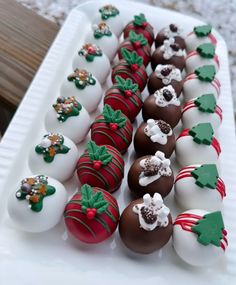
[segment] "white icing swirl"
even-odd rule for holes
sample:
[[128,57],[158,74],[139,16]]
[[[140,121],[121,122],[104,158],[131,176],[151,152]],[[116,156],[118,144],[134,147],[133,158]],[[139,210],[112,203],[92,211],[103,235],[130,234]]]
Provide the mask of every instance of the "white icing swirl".
[[[160,145],[164,145],[167,143],[168,137],[172,135],[172,130],[169,124],[165,123],[164,121],[160,120],[149,119],[148,121],[147,119],[147,125],[144,129],[144,133],[150,138],[152,142],[162,144]],[[167,134],[162,132],[162,131],[158,124],[162,122],[166,124],[167,124],[170,129],[168,133]]]
[[[172,175],[172,171],[170,167],[170,160],[165,158],[165,156],[163,152],[159,151],[157,151],[154,156],[151,156],[140,161],[140,166],[141,166],[143,170],[140,174],[139,179],[139,184],[144,187],[159,179],[162,176],[170,176]],[[153,176],[151,172],[151,174],[145,175],[145,171],[151,171],[149,172],[153,171]]]
[[177,26],[177,31],[173,31],[170,29],[170,25],[167,27],[163,29],[163,33],[166,38],[173,38],[179,36],[181,36],[182,32],[182,28],[181,30],[175,23],[176,28]]
[[180,57],[185,56],[185,51],[179,48],[178,50],[174,50],[172,46],[173,45],[175,44],[175,39],[173,38],[169,38],[171,39],[166,39],[163,44],[160,48],[160,52],[161,50],[163,53],[163,58],[167,60],[171,59],[173,56],[177,56]]
[[[172,65],[164,65],[160,64],[156,66],[155,73],[158,78],[162,79],[162,83],[165,85],[167,85],[171,83],[171,80],[175,80],[180,82],[182,79],[181,70]],[[168,75],[164,76],[161,72],[164,68],[170,68],[171,70],[171,71]]]
[[[156,97],[155,104],[160,107],[165,107],[171,105],[180,106],[180,100],[178,98],[176,93],[174,89],[171,85],[169,85],[167,86],[162,88],[158,90],[154,93],[155,99]],[[164,96],[163,93],[166,91],[164,90],[168,90],[171,94],[172,96],[171,100],[167,101]]]
[[163,200],[160,194],[159,193],[155,193],[153,197],[153,199],[149,194],[145,194],[143,197],[143,203],[139,204],[136,204],[133,208],[133,212],[137,214],[138,214],[139,219],[140,227],[147,231],[151,231],[155,229],[157,227],[167,227],[169,223],[169,221],[168,216],[170,212],[169,208],[164,205]]

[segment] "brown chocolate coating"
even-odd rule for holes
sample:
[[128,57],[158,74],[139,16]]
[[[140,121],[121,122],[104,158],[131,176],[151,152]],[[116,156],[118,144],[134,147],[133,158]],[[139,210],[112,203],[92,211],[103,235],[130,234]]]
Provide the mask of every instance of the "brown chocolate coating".
[[[150,94],[152,94],[157,90],[163,88],[164,86],[168,86],[163,83],[161,78],[157,77],[156,73],[154,72],[153,71],[149,78],[147,85],[148,90]],[[174,88],[177,95],[179,97],[182,91],[183,87],[183,81],[181,81],[171,80],[170,85]]]
[[128,207],[124,210],[121,216],[119,224],[119,230],[120,236],[122,240],[126,247],[135,252],[143,254],[149,254],[163,247],[169,240],[172,235],[173,229],[172,219],[170,213],[168,217],[169,219],[169,224],[165,227],[157,227],[151,231],[147,231],[140,227],[139,219],[137,214],[133,212],[133,206],[143,202],[143,199],[141,198],[130,203]]
[[146,121],[151,118],[155,120],[161,119],[168,123],[173,128],[177,125],[180,120],[181,116],[181,106],[171,105],[173,104],[167,105],[169,106],[161,107],[155,104],[156,99],[154,95],[149,95],[144,102],[142,110],[142,114],[144,121]]
[[167,137],[167,143],[164,145],[155,142],[155,143],[151,141],[150,137],[149,137],[144,133],[144,129],[147,125],[147,123],[143,122],[136,131],[134,138],[134,148],[136,152],[139,156],[150,155],[154,155],[158,150],[163,152],[164,153],[166,158],[169,158],[173,152],[175,147],[175,137],[173,132],[172,135]]
[[173,56],[169,59],[168,60],[163,57],[163,53],[159,48],[155,50],[156,51],[152,54],[151,61],[151,66],[154,71],[156,67],[159,64],[171,64],[173,65],[182,71],[185,65],[185,57],[183,56]]
[[[155,46],[156,48],[162,45],[163,45],[164,41],[165,40],[169,38],[165,36],[164,31],[165,28],[163,28],[157,35],[155,39]],[[178,36],[175,36],[174,38],[176,43],[182,48],[180,49],[185,49],[186,47],[185,41],[182,37]],[[173,24],[171,24],[169,25],[176,29],[177,27]]]
[[139,197],[143,197],[143,195],[147,193],[153,196],[156,192],[160,194],[163,198],[167,196],[170,192],[173,186],[174,182],[174,178],[173,171],[171,176],[162,176],[158,179],[154,181],[146,186],[141,186],[139,183],[139,177],[141,173],[143,170],[141,166],[140,165],[140,161],[149,157],[149,155],[138,158],[138,159],[135,160],[130,169],[128,173],[128,185],[130,190],[135,196]]

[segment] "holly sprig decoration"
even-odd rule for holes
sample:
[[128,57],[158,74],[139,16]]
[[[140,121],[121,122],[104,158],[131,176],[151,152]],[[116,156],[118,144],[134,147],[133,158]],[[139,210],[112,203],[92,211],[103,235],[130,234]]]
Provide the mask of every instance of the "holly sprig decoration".
[[104,117],[105,122],[108,123],[110,128],[115,131],[119,128],[123,128],[126,124],[127,119],[126,118],[121,111],[122,110],[113,110],[112,107],[106,104],[103,109],[103,113],[102,113]]
[[110,17],[114,17],[118,15],[119,15],[119,11],[115,6],[111,5],[106,5],[102,7],[99,10],[99,11],[101,14],[101,16],[102,20],[106,20],[110,18]]
[[95,142],[91,140],[87,142],[86,146],[90,159],[93,163],[93,168],[97,170],[98,170],[103,166],[108,165],[112,160],[113,156],[109,153],[108,152],[106,147],[104,146],[97,146]]
[[105,36],[111,37],[112,35],[112,33],[109,26],[104,22],[99,23],[98,25],[94,25],[94,37],[97,39],[99,39]]
[[199,97],[195,100],[194,99],[194,103],[198,108],[201,112],[212,113],[214,113],[217,105],[216,102],[215,96],[212,94],[205,94]]
[[197,51],[201,57],[205,58],[209,58],[210,59],[214,58],[215,54],[215,46],[211,43],[205,43],[200,45],[199,45],[196,50],[197,50]]
[[213,141],[213,136],[214,132],[212,127],[210,123],[200,123],[189,130],[189,134],[192,136],[194,141],[199,144],[211,145],[212,139]]
[[219,176],[217,168],[215,164],[204,164],[199,167],[195,168],[191,173],[191,175],[196,179],[195,184],[202,188],[205,187],[213,189],[215,189]]
[[205,37],[209,35],[211,33],[212,27],[211,25],[201,25],[203,26],[198,26],[194,27],[194,32],[197,36],[198,37]]
[[135,51],[129,52],[126,48],[122,48],[121,51],[122,58],[127,62],[130,67],[132,71],[136,71],[140,68],[139,67],[143,65],[143,61],[142,57],[138,56],[138,55]]
[[130,41],[136,49],[141,48],[143,46],[147,45],[148,41],[147,40],[142,34],[138,34],[131,30],[129,33],[129,37]]
[[47,176],[41,175],[33,177],[24,179],[21,183],[21,187],[16,193],[16,198],[19,200],[28,200],[29,204],[31,210],[35,212],[40,212],[43,208],[43,199],[48,196],[53,195],[56,191],[56,190],[53,186],[49,185],[48,184]]
[[191,230],[198,235],[198,242],[206,246],[210,244],[220,247],[221,243],[221,239],[223,238],[224,224],[221,212],[220,211],[216,211],[205,215],[195,224],[197,225],[192,226]]
[[99,57],[103,55],[103,53],[101,49],[97,46],[93,44],[86,44],[79,50],[78,54],[81,56],[84,56],[87,61],[89,62],[93,62],[95,58],[95,57]]
[[201,67],[199,67],[199,68],[195,70],[195,74],[196,74],[199,80],[207,82],[212,82],[214,79],[215,78],[216,70],[214,65],[205,65]]
[[86,86],[91,85],[95,85],[96,83],[96,81],[92,74],[88,72],[85,70],[75,69],[74,73],[71,74],[67,77],[68,81],[74,82],[75,86],[79,89],[84,89]]
[[95,216],[103,213],[107,211],[109,204],[104,198],[104,194],[100,191],[96,191],[96,193],[92,188],[92,187],[87,184],[85,184],[81,187],[82,201],[82,211],[87,215],[85,216],[89,219],[91,219],[95,218]]
[[137,26],[145,28],[147,25],[148,24],[145,16],[143,13],[138,14],[140,15],[136,15],[135,14],[133,23],[136,27]]

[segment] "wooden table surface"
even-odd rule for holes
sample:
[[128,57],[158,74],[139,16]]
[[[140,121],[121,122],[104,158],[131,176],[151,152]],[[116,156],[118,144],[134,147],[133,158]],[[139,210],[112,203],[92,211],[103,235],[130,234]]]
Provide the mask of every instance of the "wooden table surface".
[[7,118],[3,119],[4,113],[8,118],[13,114],[19,104],[35,74],[47,51],[55,37],[59,29],[57,25],[42,17],[13,0],[0,0],[0,126],[3,130],[6,126],[7,122],[2,122]]

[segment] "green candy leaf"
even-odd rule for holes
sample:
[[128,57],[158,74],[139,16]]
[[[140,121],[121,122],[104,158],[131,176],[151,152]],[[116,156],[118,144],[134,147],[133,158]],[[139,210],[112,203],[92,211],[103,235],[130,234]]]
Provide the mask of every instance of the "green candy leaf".
[[142,13],[138,14],[140,15],[135,15],[134,18],[133,24],[136,26],[141,26],[145,23],[147,22],[147,21],[144,14]]
[[195,70],[195,74],[197,75],[199,80],[207,82],[212,82],[214,79],[216,72],[215,66],[213,65],[205,65],[201,67],[199,67],[199,68]]
[[223,234],[222,232],[224,229],[224,224],[221,212],[217,211],[218,212],[214,212],[204,215],[203,218],[198,221],[191,229],[192,231],[198,235],[198,242],[206,246],[210,244],[220,247],[221,243],[221,239],[223,238]]
[[200,56],[204,57],[202,58],[207,58],[211,59],[214,58],[215,54],[215,46],[213,44],[209,43],[204,43],[206,44],[202,44],[197,47],[197,49],[196,49]]
[[115,79],[116,83],[116,87],[122,91],[123,91],[123,92],[127,90],[127,91],[131,91],[134,95],[137,92],[138,88],[138,84],[134,84],[130,78],[124,79],[120,76],[116,76]]
[[208,113],[214,113],[216,108],[216,100],[214,95],[212,94],[205,94],[197,98],[194,102],[194,103],[198,108],[200,111]]
[[95,142],[91,140],[87,142],[86,147],[91,161],[97,160],[95,161],[101,161],[102,165],[106,165],[111,162],[112,158],[113,158],[111,154],[109,153],[108,152],[106,147],[104,146],[97,146]]
[[200,26],[194,27],[194,33],[195,33],[197,37],[205,37],[209,35],[211,33],[212,27],[211,25],[204,25]]
[[141,34],[136,34],[132,29],[129,33],[129,38],[132,44],[133,43],[138,42],[142,45],[140,46],[144,46],[147,45],[148,42],[146,38],[143,38],[145,37]]
[[219,177],[218,171],[216,165],[214,164],[204,164],[199,167],[195,168],[195,170],[191,172],[191,174],[196,180],[195,184],[202,188],[205,187],[212,188],[210,189],[215,189],[216,187],[217,181]]
[[189,133],[193,138],[194,141],[199,144],[211,145],[211,144],[213,137],[214,132],[212,127],[210,123],[200,123],[192,128],[189,132]]
[[113,123],[117,124],[119,128],[125,127],[127,119],[124,117],[123,113],[119,110],[114,111],[111,106],[110,106],[106,104],[103,109],[103,113],[102,113],[104,117],[106,123]]
[[138,56],[138,55],[135,51],[129,52],[126,48],[122,48],[121,51],[122,56],[123,58],[129,65],[136,64],[140,67],[142,64],[143,66],[143,61],[142,57]]
[[99,11],[101,14],[101,16],[102,20],[106,20],[108,19],[116,16],[119,15],[119,11],[115,6],[111,5],[106,5],[102,7],[99,10]]

